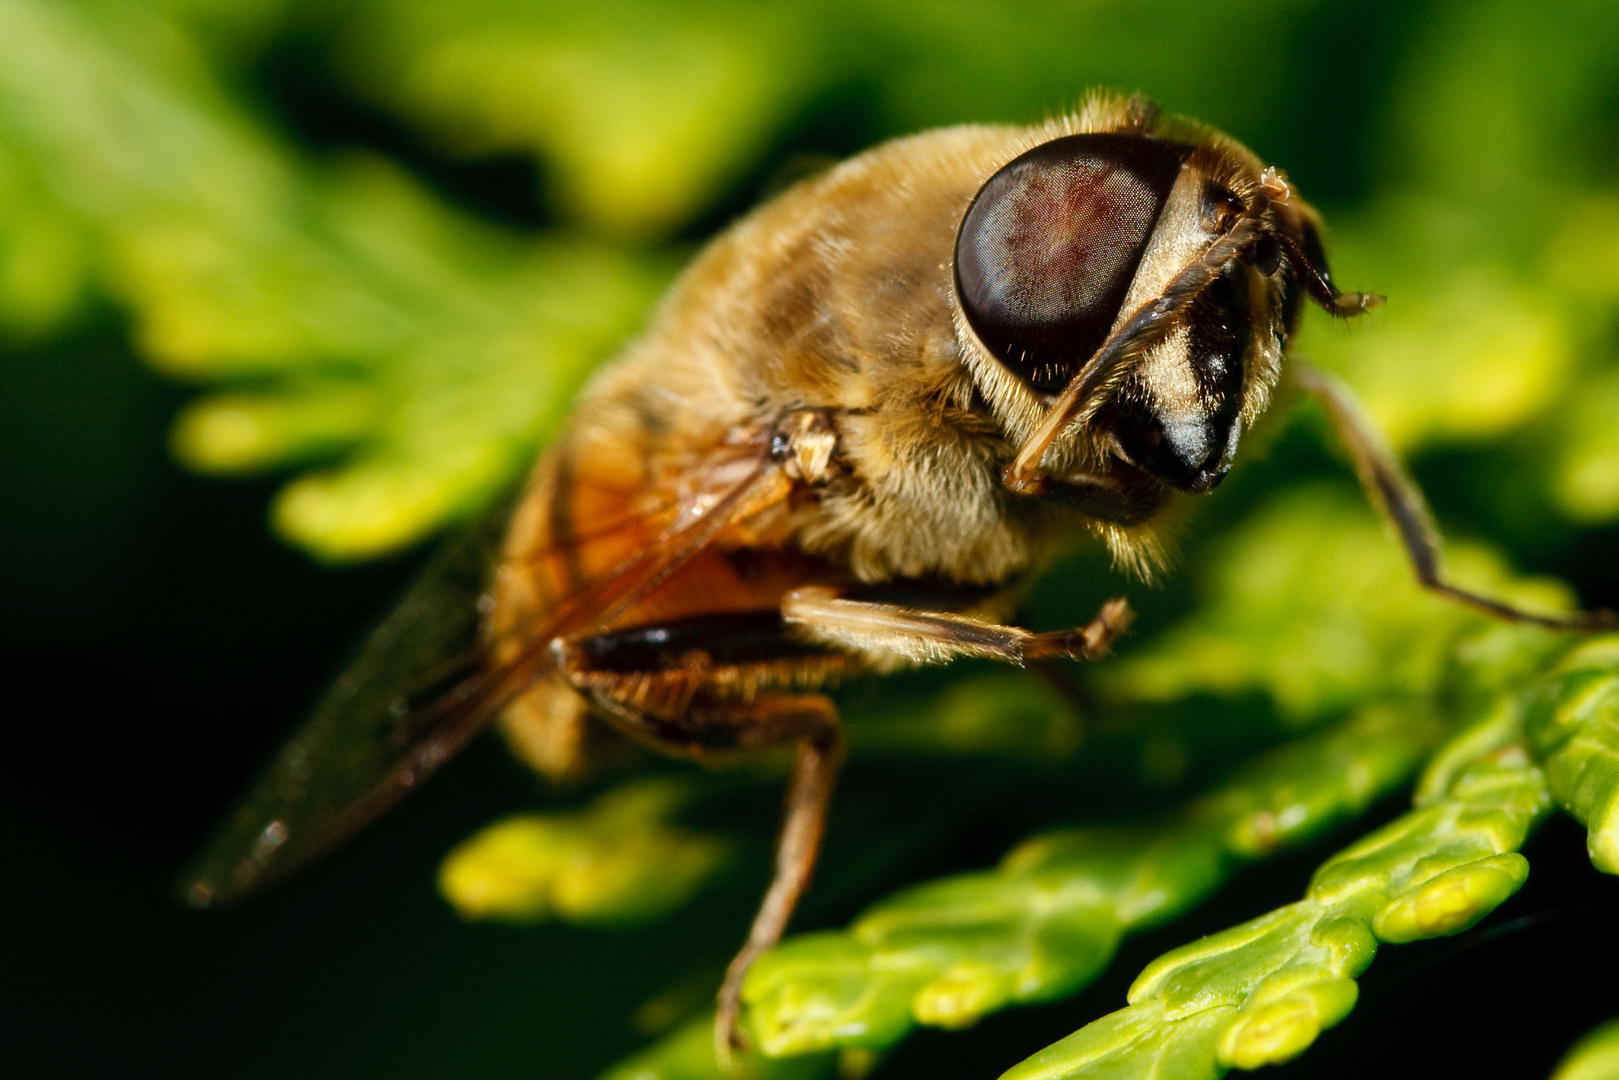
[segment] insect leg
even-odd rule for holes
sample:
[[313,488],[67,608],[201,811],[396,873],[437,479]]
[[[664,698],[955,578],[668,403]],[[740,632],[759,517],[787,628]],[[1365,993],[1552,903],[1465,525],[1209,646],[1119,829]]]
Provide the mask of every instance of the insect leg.
[[792,913],[808,885],[820,848],[828,805],[845,750],[835,707],[828,698],[817,696],[762,698],[742,708],[752,710],[761,727],[778,732],[794,731],[799,737],[798,752],[786,795],[784,819],[777,842],[773,877],[743,946],[729,964],[718,997],[715,1030],[716,1055],[729,1072],[731,1049],[746,1047],[738,1027],[744,981],[754,962],[781,939]]
[[990,658],[1017,664],[1050,657],[1093,660],[1105,654],[1133,616],[1124,597],[1109,599],[1086,626],[1049,633],[1036,633],[1017,627],[988,623],[958,614],[921,611],[894,605],[841,598],[831,588],[807,587],[790,592],[781,605],[785,621],[807,638],[856,653],[878,668],[945,662],[960,656]]
[[739,750],[758,749],[798,742],[797,754],[785,798],[785,810],[776,845],[774,873],[742,947],[730,961],[718,996],[714,1035],[716,1055],[729,1072],[731,1051],[748,1046],[738,1026],[743,985],[754,962],[779,942],[800,899],[809,884],[820,849],[827,810],[845,749],[836,709],[828,698],[818,695],[762,695],[751,702],[721,703],[691,710],[686,718],[694,727],[694,741],[707,749],[730,733],[730,744]]
[[715,1028],[716,1053],[728,1069],[732,1050],[746,1046],[737,1027],[744,979],[755,961],[779,941],[808,883],[820,849],[826,812],[845,749],[835,705],[822,695],[757,693],[762,686],[822,684],[847,664],[846,658],[786,637],[780,613],[768,611],[707,616],[555,643],[562,675],[628,734],[663,751],[698,759],[797,744],[795,763],[786,794],[784,818],[776,846],[774,874],[744,944],[729,965],[719,994]]
[[1524,611],[1518,607],[1455,587],[1443,579],[1440,561],[1440,538],[1423,495],[1342,382],[1306,364],[1295,362],[1294,371],[1300,389],[1322,402],[1350,454],[1360,480],[1371,502],[1395,529],[1419,583],[1432,592],[1505,621],[1523,622],[1560,630],[1588,631],[1619,626],[1619,616],[1609,611],[1581,612],[1569,615],[1556,615]]

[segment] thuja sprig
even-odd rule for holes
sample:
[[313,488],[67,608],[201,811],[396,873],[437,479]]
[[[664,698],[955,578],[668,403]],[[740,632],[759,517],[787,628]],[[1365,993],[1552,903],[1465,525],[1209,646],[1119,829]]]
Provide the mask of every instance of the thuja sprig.
[[262,125],[260,110],[237,99],[178,5],[16,2],[0,5],[0,342],[58,332],[98,294],[127,310],[138,352],[163,374],[212,387],[177,420],[171,445],[183,464],[208,474],[241,475],[312,466],[278,494],[271,516],[281,536],[327,562],[357,561],[395,551],[481,509],[518,476],[586,373],[632,332],[667,277],[662,259],[570,232],[528,238],[455,210],[395,164],[358,154],[317,161]]
[[1241,863],[1308,840],[1404,782],[1432,744],[1434,724],[1417,709],[1383,706],[1367,708],[1345,723],[1261,759],[1172,819],[1148,826],[1065,830],[1036,837],[1019,846],[994,870],[952,876],[904,891],[871,907],[845,931],[805,935],[790,940],[758,963],[746,990],[750,1022],[763,1054],[790,1055],[841,1046],[883,1047],[894,1043],[916,1024],[953,1028],[970,1025],[987,1013],[1007,1006],[1051,1000],[1073,993],[1103,970],[1125,933],[1164,921],[1210,893]]
[[491,824],[456,847],[445,859],[439,870],[439,890],[463,918],[532,924],[549,919],[596,925],[633,925],[653,920],[684,904],[724,859],[727,847],[723,840],[678,827],[667,819],[687,801],[688,791],[681,784],[655,780],[625,785],[602,796],[582,813],[518,813]]
[[[760,963],[748,985],[749,1022],[758,1047],[746,1066],[758,1077],[825,1075],[837,1061],[878,1056],[914,1025],[965,1026],[992,1010],[1074,993],[1104,967],[1124,933],[1166,920],[1208,894],[1240,863],[1308,840],[1406,781],[1458,715],[1468,720],[1429,760],[1416,789],[1414,810],[1334,856],[1317,873],[1304,900],[1160,958],[1135,982],[1129,1004],[1013,1069],[1008,1080],[1054,1080],[1108,1073],[1196,1078],[1288,1059],[1351,1011],[1356,978],[1379,946],[1457,932],[1479,921],[1523,884],[1528,865],[1516,849],[1557,797],[1532,752],[1531,727],[1549,747],[1546,766],[1591,778],[1589,745],[1610,717],[1609,688],[1619,688],[1619,637],[1590,642],[1546,670],[1567,647],[1556,637],[1492,626],[1459,642],[1448,677],[1427,697],[1365,706],[1336,726],[1265,755],[1166,822],[1127,828],[1065,830],[1020,844],[994,871],[954,876],[907,890],[870,908],[846,931],[794,937]],[[690,1080],[721,1075],[702,1051],[706,1020],[699,1018],[607,1074],[618,1080]],[[1560,717],[1560,741],[1544,734]],[[1583,746],[1585,772],[1572,767]]]
[[1602,1025],[1579,1040],[1559,1064],[1551,1080],[1605,1080],[1619,1073],[1619,1020],[1612,1020]]
[[1531,750],[1539,757],[1552,797],[1588,829],[1588,850],[1594,866],[1605,873],[1619,873],[1619,638],[1601,638],[1574,650],[1528,697],[1525,713],[1525,727]]
[[[1378,946],[1453,934],[1474,925],[1523,885],[1529,866],[1516,849],[1555,803],[1548,775],[1562,768],[1573,777],[1597,775],[1578,768],[1570,742],[1589,737],[1619,671],[1619,638],[1587,644],[1521,692],[1504,691],[1480,720],[1456,737],[1432,762],[1418,791],[1417,808],[1339,853],[1318,870],[1304,900],[1167,954],[1148,966],[1130,989],[1129,1004],[1011,1069],[1002,1080],[1071,1080],[1094,1076],[1173,1076],[1180,1080],[1218,1077],[1231,1067],[1248,1068],[1288,1060],[1352,1010],[1357,992],[1354,980],[1370,963]],[[1558,719],[1583,731],[1562,739],[1541,770],[1531,752],[1532,731],[1544,742],[1549,724]],[[1564,793],[1582,791],[1580,783],[1564,780]],[[1594,796],[1578,805],[1600,804]]]
[[[1135,827],[1062,830],[1020,844],[995,870],[946,878],[898,894],[868,910],[846,931],[795,937],[761,961],[748,985],[750,1025],[760,1052],[742,1058],[747,1075],[767,1080],[824,1075],[838,1058],[881,1050],[899,1040],[915,1023],[963,1027],[993,1009],[1063,996],[1078,989],[1106,966],[1123,934],[1170,918],[1212,891],[1240,863],[1304,842],[1405,781],[1435,741],[1434,720],[1412,706],[1369,707],[1343,723],[1264,756],[1168,821]],[[616,1066],[602,1080],[713,1080],[722,1076],[712,1055],[711,1016],[705,1014]]]

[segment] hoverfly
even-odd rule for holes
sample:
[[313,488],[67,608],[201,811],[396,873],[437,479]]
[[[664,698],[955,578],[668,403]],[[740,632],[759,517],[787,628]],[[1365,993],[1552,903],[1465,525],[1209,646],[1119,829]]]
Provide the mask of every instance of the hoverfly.
[[1045,658],[1097,659],[1129,622],[1129,605],[1115,597],[1084,627],[1038,634],[1008,624],[1019,583],[1063,546],[1094,535],[1128,568],[1157,562],[1160,513],[1172,500],[1213,490],[1284,375],[1326,404],[1373,501],[1391,522],[1423,586],[1498,617],[1575,630],[1610,624],[1609,615],[1540,616],[1452,587],[1441,578],[1436,535],[1421,496],[1340,384],[1284,356],[1308,300],[1347,318],[1382,302],[1334,287],[1313,212],[1276,171],[1222,134],[1164,117],[1144,99],[1096,95],[1078,112],[1031,128],[964,125],[888,142],[784,193],[715,239],[674,284],[647,333],[593,379],[508,517],[494,571],[453,547],[402,602],[276,760],[182,889],[195,906],[230,902],[336,844],[392,805],[498,715],[521,755],[553,775],[576,769],[600,723],[662,752],[703,760],[774,746],[797,746],[773,880],[720,992],[715,1041],[723,1058],[736,1044],[742,977],[779,938],[810,877],[843,748],[836,707],[818,691],[840,676],[981,656],[1018,664]]

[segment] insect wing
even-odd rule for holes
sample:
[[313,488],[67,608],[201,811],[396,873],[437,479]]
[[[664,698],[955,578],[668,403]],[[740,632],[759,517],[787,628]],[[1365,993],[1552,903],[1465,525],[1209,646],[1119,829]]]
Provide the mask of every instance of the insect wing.
[[393,804],[437,763],[457,751],[482,725],[473,691],[481,681],[478,603],[499,538],[511,509],[508,503],[448,542],[418,577],[392,613],[370,634],[345,672],[318,702],[310,717],[282,749],[180,884],[181,899],[197,908],[228,903],[290,871],[340,842]]
[[181,900],[198,908],[232,903],[333,848],[390,808],[460,749],[552,663],[550,643],[557,636],[590,631],[649,592],[728,527],[786,498],[792,483],[761,448],[753,448],[739,461],[734,449],[669,482],[663,495],[643,492],[640,515],[590,537],[595,544],[612,543],[616,531],[651,538],[630,557],[586,582],[527,630],[520,648],[494,661],[482,636],[479,600],[486,588],[497,540],[511,514],[508,507],[449,543],[407,592],[399,606],[367,639],[355,660],[281,751],[179,885]]

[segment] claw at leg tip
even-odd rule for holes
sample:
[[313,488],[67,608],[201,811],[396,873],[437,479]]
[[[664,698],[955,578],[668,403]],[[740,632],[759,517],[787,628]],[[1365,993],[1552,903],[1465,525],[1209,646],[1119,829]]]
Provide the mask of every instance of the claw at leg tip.
[[747,1053],[751,1047],[739,1024],[739,1003],[722,1001],[715,1020],[713,1038],[716,1060],[722,1072],[732,1076],[738,1074],[740,1064],[736,1059],[736,1053]]

